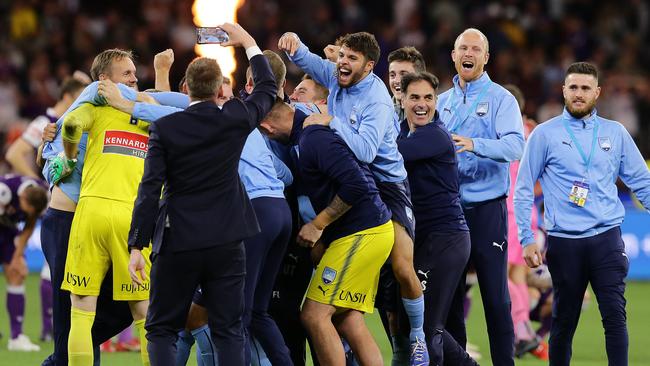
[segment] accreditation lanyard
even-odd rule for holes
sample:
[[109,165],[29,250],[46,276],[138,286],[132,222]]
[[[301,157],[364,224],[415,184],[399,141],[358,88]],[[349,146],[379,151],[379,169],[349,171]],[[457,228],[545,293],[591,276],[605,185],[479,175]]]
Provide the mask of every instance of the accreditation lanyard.
[[598,135],[599,125],[597,121],[594,122],[595,124],[593,132],[592,143],[590,153],[588,157],[586,156],[584,151],[581,145],[577,140],[566,119],[563,119],[563,123],[566,130],[569,136],[573,143],[576,147],[584,163],[586,170],[585,178],[587,178],[591,163],[594,153]]
[[[469,116],[472,111],[476,108],[479,102],[484,96],[486,94],[492,83],[491,81],[488,81],[484,87],[482,88],[477,97],[474,101],[470,108],[467,109],[466,112],[462,118],[457,117],[456,122],[449,130],[452,133],[456,133],[457,131]],[[454,101],[456,94],[454,90],[452,90],[452,97],[449,99],[448,106],[453,116],[457,116],[458,105],[454,105]]]

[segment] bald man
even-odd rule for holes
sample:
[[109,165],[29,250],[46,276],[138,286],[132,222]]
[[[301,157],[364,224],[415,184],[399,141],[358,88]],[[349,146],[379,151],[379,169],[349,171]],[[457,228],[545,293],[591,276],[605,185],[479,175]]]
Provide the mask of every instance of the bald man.
[[[522,155],[524,144],[522,119],[516,99],[503,87],[491,81],[484,68],[489,59],[489,42],[479,29],[469,28],[457,37],[451,56],[458,74],[453,79],[453,88],[441,94],[437,105],[441,119],[451,133],[457,149],[461,202],[470,232],[471,244],[470,260],[477,272],[486,318],[492,361],[494,365],[514,365],[513,354],[514,336],[507,282],[507,218],[506,199],[509,187],[509,166],[511,161],[519,160]],[[448,318],[447,329],[462,346],[466,342],[462,302],[465,280],[463,275]]]

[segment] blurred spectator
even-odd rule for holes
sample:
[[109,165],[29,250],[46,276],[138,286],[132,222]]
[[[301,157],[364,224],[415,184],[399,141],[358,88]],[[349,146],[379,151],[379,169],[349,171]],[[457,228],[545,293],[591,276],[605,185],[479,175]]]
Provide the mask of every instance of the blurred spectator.
[[[256,39],[263,48],[275,49],[278,37],[285,31],[296,31],[317,53],[344,33],[365,30],[375,34],[382,48],[382,58],[375,69],[379,76],[387,78],[386,52],[407,45],[417,46],[425,58],[429,69],[440,78],[442,88],[449,83],[453,70],[449,58],[455,37],[462,29],[472,26],[483,30],[490,38],[491,56],[486,69],[496,82],[517,84],[529,98],[525,113],[541,122],[558,113],[562,101],[561,88],[564,70],[571,62],[587,60],[597,63],[606,81],[599,105],[602,116],[621,121],[635,138],[645,157],[650,157],[650,121],[639,116],[647,115],[650,99],[648,81],[650,48],[642,46],[650,41],[650,5],[644,0],[617,1],[555,0],[493,0],[481,2],[473,0],[303,0],[298,2],[286,0],[245,0],[238,12],[238,20]],[[0,3],[0,134],[4,134],[12,124],[23,123],[42,113],[56,98],[58,84],[75,69],[88,71],[93,55],[106,48],[118,47],[134,50],[140,77],[139,86],[144,89],[154,87],[153,55],[166,48],[174,49],[176,61],[170,73],[170,85],[177,85],[194,53],[194,29],[191,0],[117,0],[112,2],[24,0]],[[303,75],[289,64],[286,86],[293,88]],[[237,70],[234,81],[244,81],[244,70]],[[238,59],[245,60],[243,53],[237,53]]]

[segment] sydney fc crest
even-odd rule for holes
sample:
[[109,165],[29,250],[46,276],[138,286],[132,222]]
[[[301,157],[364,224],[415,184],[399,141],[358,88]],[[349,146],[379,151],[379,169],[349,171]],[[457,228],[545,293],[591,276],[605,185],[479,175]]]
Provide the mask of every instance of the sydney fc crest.
[[476,114],[480,117],[482,117],[487,114],[489,110],[489,106],[488,102],[480,102],[482,103],[478,103],[476,109]]
[[329,267],[325,267],[322,274],[322,280],[325,285],[330,284],[335,280],[337,273],[337,271]]
[[606,152],[609,152],[611,149],[611,142],[609,138],[610,137],[602,137],[598,138],[599,145],[602,150]]

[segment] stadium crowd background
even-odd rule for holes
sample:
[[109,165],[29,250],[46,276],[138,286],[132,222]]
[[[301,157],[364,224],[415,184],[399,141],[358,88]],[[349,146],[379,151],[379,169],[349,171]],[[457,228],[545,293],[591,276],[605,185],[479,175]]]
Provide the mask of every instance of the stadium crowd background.
[[[650,5],[642,0],[617,1],[561,0],[512,0],[484,2],[463,0],[347,0],[329,1],[247,0],[238,11],[238,21],[251,32],[262,48],[276,49],[278,37],[285,31],[296,31],[311,49],[320,53],[323,47],[344,33],[364,30],[374,33],[382,49],[381,59],[374,71],[386,80],[388,52],[404,45],[413,45],[424,54],[428,69],[441,79],[441,90],[447,89],[454,71],[450,56],[455,37],[467,26],[480,28],[490,40],[490,61],[486,68],[492,79],[502,84],[512,83],[521,87],[527,99],[525,113],[540,122],[560,113],[562,106],[561,88],[565,67],[577,60],[589,60],[601,67],[603,91],[599,103],[599,114],[623,122],[646,158],[650,156],[650,121],[642,116],[650,115],[650,48],[644,46],[650,42]],[[138,0],[102,2],[73,0],[0,0],[0,131],[4,145],[18,136],[27,123],[57,101],[59,83],[75,70],[88,71],[94,56],[103,49],[117,47],[135,50],[140,89],[154,87],[153,55],[166,48],[172,48],[176,54],[171,76],[171,86],[177,85],[187,65],[194,57],[195,34],[190,0]],[[289,62],[288,91],[302,74]],[[243,72],[241,67],[235,75],[235,90],[242,88]],[[241,64],[246,64],[244,52],[237,54]],[[8,170],[3,163],[0,172]]]

